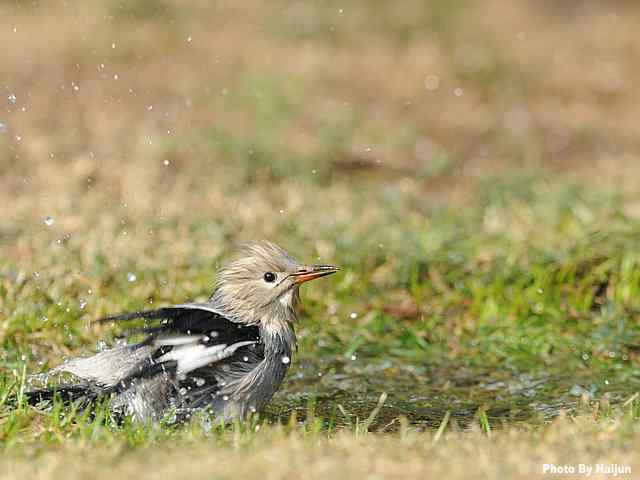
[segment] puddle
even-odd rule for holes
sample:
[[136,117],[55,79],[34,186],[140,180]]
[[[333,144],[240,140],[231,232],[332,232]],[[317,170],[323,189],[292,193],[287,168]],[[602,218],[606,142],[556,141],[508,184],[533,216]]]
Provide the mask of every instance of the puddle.
[[316,417],[323,419],[325,428],[340,428],[352,426],[367,419],[378,403],[383,392],[388,396],[371,426],[371,431],[392,431],[399,428],[398,418],[404,417],[412,428],[420,430],[439,427],[448,410],[452,422],[463,430],[477,423],[479,410],[485,412],[493,429],[516,424],[541,424],[549,421],[562,412],[573,413],[587,404],[606,397],[612,406],[621,403],[631,396],[634,390],[627,382],[597,381],[587,376],[582,378],[547,374],[536,376],[525,373],[517,374],[509,372],[480,372],[458,367],[453,368],[429,368],[386,360],[363,363],[343,361],[330,365],[321,365],[307,361],[293,368],[285,383],[267,411],[268,419],[287,423],[294,412],[298,420],[305,421],[311,406]]

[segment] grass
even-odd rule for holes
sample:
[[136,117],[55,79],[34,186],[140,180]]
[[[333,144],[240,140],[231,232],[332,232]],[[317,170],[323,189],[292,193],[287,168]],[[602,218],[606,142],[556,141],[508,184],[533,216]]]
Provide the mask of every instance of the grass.
[[[229,427],[203,426],[200,419],[181,429],[153,428],[130,424],[115,428],[99,416],[93,420],[66,415],[56,409],[49,415],[38,414],[32,410],[20,409],[15,418],[14,429],[37,423],[39,432],[37,442],[25,442],[23,436],[14,433],[8,443],[12,456],[1,459],[3,475],[14,477],[30,477],[45,475],[50,478],[82,478],[90,474],[100,478],[109,478],[114,474],[154,478],[161,472],[166,475],[182,474],[197,478],[235,478],[239,475],[250,478],[294,478],[302,471],[311,478],[324,478],[329,471],[341,478],[351,478],[356,475],[372,475],[388,477],[421,478],[426,475],[446,475],[452,478],[509,478],[541,474],[544,464],[565,465],[615,463],[637,468],[635,453],[637,448],[636,419],[638,402],[623,410],[604,416],[562,417],[546,428],[528,431],[511,429],[491,433],[485,426],[486,418],[469,431],[461,432],[453,424],[445,435],[446,423],[435,432],[416,432],[401,419],[399,431],[393,435],[382,435],[362,429],[326,431],[315,421],[269,425],[258,421]],[[469,458],[474,458],[474,468],[469,470]]]
[[[616,193],[586,191],[565,181],[551,182],[535,173],[521,181],[514,175],[492,181],[494,193],[464,212],[416,205],[414,196],[380,192],[368,200],[386,204],[373,213],[357,195],[341,207],[325,198],[323,210],[339,212],[329,220],[320,213],[306,226],[315,236],[284,219],[278,228],[314,246],[312,258],[331,259],[344,267],[340,277],[304,290],[305,306],[299,330],[300,346],[293,371],[266,415],[267,422],[253,425],[280,433],[279,424],[289,425],[290,432],[282,437],[283,445],[324,443],[353,436],[356,446],[362,433],[387,431],[390,436],[414,435],[426,444],[439,443],[451,434],[492,438],[515,435],[525,441],[525,432],[546,432],[546,424],[564,411],[572,416],[565,424],[592,416],[591,429],[619,428],[634,439],[637,399],[622,407],[638,391],[637,260],[632,247],[637,241],[637,225],[621,212]],[[235,242],[234,225],[211,224],[193,214],[188,223],[174,219],[150,226],[145,219],[134,219],[92,232],[93,226],[58,243],[64,236],[57,225],[43,225],[24,247],[33,257],[29,270],[5,260],[2,265],[3,363],[6,369],[6,388],[15,381],[14,392],[24,391],[25,371],[46,370],[65,356],[90,351],[101,336],[113,337],[106,328],[87,328],[90,319],[111,312],[204,297],[213,281],[212,268],[227,254],[201,248],[217,235],[224,246]],[[162,448],[166,441],[190,448],[189,440],[201,426],[198,422],[186,433],[172,428],[148,431],[132,424],[123,428],[65,414],[60,406],[47,414],[23,406],[18,410],[5,403],[2,407],[1,438],[5,451],[18,455],[45,455],[49,448],[85,448],[105,442],[131,442],[132,447]],[[340,208],[367,212],[361,220],[345,227],[338,225]],[[233,426],[210,435],[238,435],[252,445],[254,433],[245,426]],[[308,184],[303,188],[319,194],[325,187]],[[477,429],[476,433],[454,434],[459,429]],[[305,251],[289,242],[298,255]],[[298,206],[302,213],[311,205]]]
[[[181,474],[193,476],[296,478],[302,470],[312,477],[423,476],[528,478],[542,474],[542,464],[615,463],[637,466],[640,366],[638,216],[636,86],[640,71],[626,60],[636,49],[636,4],[592,5],[570,22],[558,22],[572,7],[526,2],[454,2],[408,2],[402,10],[377,1],[375,9],[365,2],[251,3],[119,2],[108,0],[65,9],[0,2],[0,15],[7,19],[0,41],[22,48],[6,50],[2,68],[0,134],[0,470],[5,477],[36,477]],[[275,240],[303,260],[340,264],[341,274],[304,288],[297,354],[283,388],[263,415],[244,425],[217,426],[200,417],[184,428],[114,424],[104,412],[92,419],[57,405],[50,411],[33,410],[20,401],[30,373],[46,371],[67,356],[92,353],[102,342],[113,343],[118,332],[90,322],[109,313],[207,298],[217,270],[240,242],[260,238]]]

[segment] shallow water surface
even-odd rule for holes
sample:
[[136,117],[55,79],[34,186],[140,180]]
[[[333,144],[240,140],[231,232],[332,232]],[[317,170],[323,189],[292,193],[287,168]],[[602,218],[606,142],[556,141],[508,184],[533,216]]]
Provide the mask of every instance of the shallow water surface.
[[369,429],[375,431],[391,431],[399,428],[401,416],[416,429],[437,428],[449,411],[451,422],[464,429],[477,422],[479,412],[485,412],[492,428],[515,424],[538,424],[546,422],[563,412],[574,413],[580,408],[591,408],[598,400],[613,405],[623,402],[633,394],[634,388],[628,381],[595,379],[587,375],[580,377],[546,373],[537,375],[507,371],[486,372],[453,366],[441,366],[432,368],[404,363],[398,360],[355,360],[326,365],[307,361],[294,367],[266,413],[270,419],[286,422],[294,412],[299,420],[306,419],[310,413],[323,420],[325,428],[349,427],[368,418],[383,398],[384,402]]

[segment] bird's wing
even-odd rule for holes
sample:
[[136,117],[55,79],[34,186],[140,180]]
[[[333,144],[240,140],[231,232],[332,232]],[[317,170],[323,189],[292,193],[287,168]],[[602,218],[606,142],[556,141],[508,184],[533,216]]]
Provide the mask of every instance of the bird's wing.
[[[144,319],[147,324],[144,329],[136,330],[140,332],[152,334],[157,332],[180,331],[190,331],[196,333],[204,333],[215,324],[215,320],[225,320],[225,327],[233,327],[240,328],[245,325],[232,322],[222,313],[211,305],[206,303],[186,303],[172,306],[164,307],[154,310],[148,310],[131,312],[103,318],[98,320],[99,323],[112,322],[119,322],[140,319]],[[148,326],[148,320],[162,320],[159,326],[153,327]]]
[[233,343],[245,340],[257,340],[259,336],[259,330],[257,326],[244,324],[232,321],[210,304],[202,303],[187,303],[153,310],[132,312],[101,319],[97,322],[118,322],[139,319],[144,319],[144,326],[140,328],[135,328],[128,331],[129,335],[136,333],[147,334],[151,339],[171,337],[176,337],[175,341],[180,343],[179,338],[190,337],[199,337],[209,344]]
[[[204,303],[187,303],[149,311],[135,312],[107,318],[106,320],[119,321],[141,318],[147,320],[147,325],[137,331],[148,335],[145,343],[156,347],[151,362],[155,365],[175,365],[177,376],[183,377],[193,371],[209,364],[222,361],[232,356],[240,348],[255,344],[259,341],[259,329],[255,326],[249,326],[231,321],[211,305]],[[148,320],[160,320],[152,325],[148,325]]]
[[118,347],[99,353],[91,357],[72,359],[54,370],[58,372],[69,372],[81,378],[106,386],[120,386],[124,389],[133,379],[152,376],[158,373],[171,371],[175,373],[179,379],[204,366],[229,359],[235,355],[238,350],[258,343],[260,339],[258,326],[249,326],[230,321],[209,304],[182,304],[153,310],[133,312],[104,318],[100,322],[145,319],[145,326],[130,332],[146,334],[147,338],[139,344]]

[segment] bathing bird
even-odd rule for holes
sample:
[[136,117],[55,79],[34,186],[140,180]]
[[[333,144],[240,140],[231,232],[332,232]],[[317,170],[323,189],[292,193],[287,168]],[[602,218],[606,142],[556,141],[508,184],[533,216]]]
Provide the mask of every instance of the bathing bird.
[[296,345],[295,327],[299,300],[299,288],[303,283],[335,273],[340,269],[331,265],[304,265],[274,243],[263,241],[246,246],[239,257],[218,271],[215,288],[208,301],[201,303],[187,303],[111,316],[97,321],[102,322],[125,322],[140,319],[144,322],[142,327],[128,329],[128,337],[143,336],[140,342],[129,341],[85,358],[74,358],[51,370],[50,374],[70,374],[72,381],[26,393],[30,404],[50,403],[55,397],[86,409],[108,399],[109,408],[118,419],[128,415],[138,422],[157,422],[170,415],[178,421],[189,419],[195,411],[208,411],[219,421],[229,422],[237,418],[244,419],[265,407],[281,385],[289,368]]

